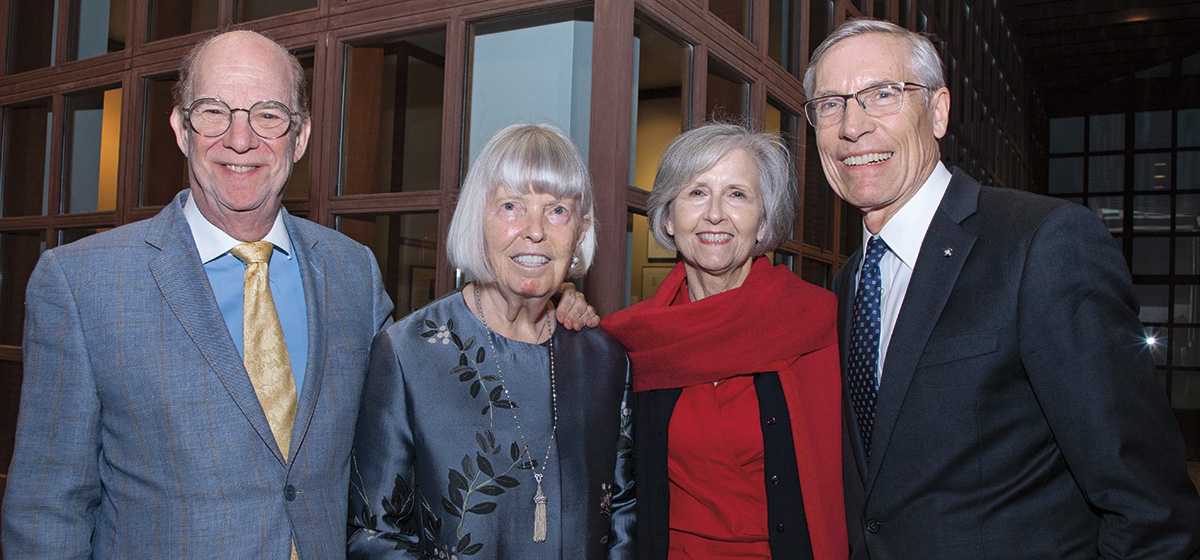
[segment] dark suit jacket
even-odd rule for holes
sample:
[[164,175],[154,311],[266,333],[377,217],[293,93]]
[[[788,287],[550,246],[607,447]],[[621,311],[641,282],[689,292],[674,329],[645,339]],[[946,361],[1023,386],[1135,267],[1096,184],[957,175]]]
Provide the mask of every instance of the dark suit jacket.
[[287,558],[293,537],[301,558],[343,558],[350,450],[371,339],[389,320],[392,307],[371,251],[337,232],[285,214],[284,220],[300,265],[308,318],[309,354],[293,430],[290,456],[285,464],[210,287],[180,204],[186,191],[154,218],[121,227],[45,252],[28,283],[24,349],[24,376],[16,445],[4,503],[4,557],[9,558]]
[[[1128,270],[1112,238],[1094,214],[1081,205],[1012,190],[983,187],[957,169],[925,237],[890,343],[879,390],[870,461],[865,460],[853,406],[844,401],[848,443],[844,464],[848,522],[854,559],[1184,558],[1200,549],[1200,498],[1186,476],[1182,441],[1148,351]],[[847,341],[861,249],[840,270],[834,282],[839,298],[839,340]],[[842,365],[846,371],[846,346],[842,346]]]

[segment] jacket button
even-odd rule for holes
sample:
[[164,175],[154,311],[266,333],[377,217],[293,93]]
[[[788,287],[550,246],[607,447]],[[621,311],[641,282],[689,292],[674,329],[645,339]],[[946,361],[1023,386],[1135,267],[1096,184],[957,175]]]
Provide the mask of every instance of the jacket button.
[[770,477],[772,484],[778,485],[779,483],[779,477],[774,475]]
[[866,529],[871,533],[877,533],[881,529],[881,525],[876,519],[872,518],[866,522]]
[[296,496],[296,490],[293,485],[290,484],[284,487],[284,499],[290,502],[295,500]]
[[784,524],[778,524],[775,529],[777,533],[783,533],[785,530]]
[[770,425],[775,425],[777,422],[776,417],[772,416],[767,420],[767,424]]

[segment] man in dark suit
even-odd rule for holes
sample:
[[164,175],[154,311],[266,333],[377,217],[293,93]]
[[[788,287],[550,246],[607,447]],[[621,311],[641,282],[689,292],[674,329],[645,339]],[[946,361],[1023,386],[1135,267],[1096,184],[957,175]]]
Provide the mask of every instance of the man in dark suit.
[[[392,308],[371,251],[330,229],[290,216],[281,206],[283,189],[295,163],[304,153],[310,133],[300,65],[283,47],[255,32],[234,30],[205,41],[185,59],[171,122],[180,148],[188,157],[190,187],[152,219],[120,227],[44,253],[28,285],[22,396],[16,446],[5,497],[3,545],[5,558],[344,558],[350,451],[371,339],[390,319]],[[252,309],[249,267],[238,247],[261,240],[269,280],[271,328],[284,340],[252,340],[259,319],[243,319],[244,307]]]
[[1022,192],[984,187],[963,173],[941,165],[938,140],[946,131],[950,102],[937,52],[928,39],[883,21],[849,20],[816,49],[804,80],[807,118],[814,127],[824,171],[836,193],[863,213],[865,244],[836,275],[843,371],[846,379],[844,477],[853,559],[1188,558],[1200,550],[1200,497],[1186,476],[1182,440],[1156,376],[1126,266],[1110,234],[1086,207]]

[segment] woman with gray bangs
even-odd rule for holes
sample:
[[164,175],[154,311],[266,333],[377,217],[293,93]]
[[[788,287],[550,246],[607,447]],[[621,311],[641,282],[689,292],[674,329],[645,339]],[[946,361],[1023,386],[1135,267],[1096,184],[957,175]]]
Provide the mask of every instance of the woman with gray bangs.
[[660,245],[679,252],[681,260],[651,298],[606,318],[601,325],[627,348],[632,366],[635,409],[639,424],[636,454],[639,559],[782,558],[836,560],[848,557],[841,477],[841,386],[835,324],[835,295],[801,280],[785,266],[773,266],[765,255],[788,237],[795,221],[796,190],[790,158],[778,137],[732,124],[709,123],[677,136],[663,155],[648,203],[650,229]]
[[351,468],[349,556],[353,558],[447,558],[455,555],[494,558],[633,558],[632,418],[628,408],[628,361],[623,348],[599,329],[568,330],[557,323],[552,298],[566,278],[582,276],[591,264],[596,245],[592,189],[586,165],[567,135],[551,125],[512,125],[498,132],[481,151],[465,179],[446,243],[450,262],[474,279],[468,286],[420,309],[376,336],[362,398]]

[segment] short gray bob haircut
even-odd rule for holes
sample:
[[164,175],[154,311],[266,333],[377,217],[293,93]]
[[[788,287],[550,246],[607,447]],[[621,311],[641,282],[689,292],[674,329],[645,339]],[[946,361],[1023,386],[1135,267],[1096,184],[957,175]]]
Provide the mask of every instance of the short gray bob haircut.
[[[874,33],[895,35],[907,41],[911,47],[909,65],[913,75],[911,80],[929,87],[925,92],[927,101],[933,92],[945,87],[943,64],[935,46],[929,37],[909,30],[890,22],[869,18],[848,19],[827,37],[813,53],[804,74],[803,86],[806,96],[811,99],[816,96],[815,88],[816,71],[827,52],[841,41],[852,37]],[[909,80],[905,77],[896,76],[897,80]]]
[[678,250],[674,238],[666,233],[665,222],[672,212],[672,203],[681,191],[693,183],[697,176],[714,165],[725,155],[734,150],[742,150],[752,157],[758,169],[764,207],[762,218],[766,225],[766,235],[751,248],[755,257],[774,249],[791,235],[795,222],[797,197],[795,176],[787,148],[777,134],[752,131],[738,124],[710,122],[681,134],[671,142],[661,159],[648,201],[649,226],[657,242],[664,248]]
[[[587,166],[570,138],[558,127],[548,124],[527,125],[515,124],[502,129],[485,145],[466,175],[447,237],[447,252],[450,263],[484,284],[494,284],[497,279],[486,255],[484,222],[488,199],[499,187],[516,194],[527,193],[548,194],[560,199],[576,199],[578,220],[594,215],[594,198]],[[597,244],[595,219],[592,219],[574,256],[578,258],[568,270],[567,278],[577,278],[585,275],[593,260]]]

